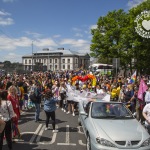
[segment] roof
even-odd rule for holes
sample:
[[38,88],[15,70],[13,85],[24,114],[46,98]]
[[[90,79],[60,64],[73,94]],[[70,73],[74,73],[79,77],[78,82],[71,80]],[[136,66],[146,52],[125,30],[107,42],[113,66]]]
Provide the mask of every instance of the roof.
[[47,50],[44,51],[43,49],[42,51],[38,51],[35,53],[63,53],[64,55],[73,54],[75,54],[69,50],[51,50],[45,51]]
[[[84,56],[88,53],[80,53],[76,51],[72,51],[68,49],[69,50],[62,50],[56,49],[58,50],[43,50],[32,53],[35,54],[35,55],[38,54],[49,54],[47,53],[51,54],[55,53],[56,54],[63,53],[63,55],[73,55]],[[30,55],[25,55],[22,57],[32,57],[32,54]]]

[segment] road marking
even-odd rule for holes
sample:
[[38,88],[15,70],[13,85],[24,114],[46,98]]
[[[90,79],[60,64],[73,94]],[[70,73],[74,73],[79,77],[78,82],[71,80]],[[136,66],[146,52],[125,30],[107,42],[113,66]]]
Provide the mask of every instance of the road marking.
[[57,143],[57,145],[69,145],[76,146],[76,144],[74,143],[70,143],[69,130],[69,125],[66,125],[66,143]]
[[69,143],[70,142],[69,135],[69,125],[67,125],[66,128],[66,143]]
[[32,144],[34,140],[36,137],[36,136],[41,128],[42,126],[42,124],[40,124],[37,129],[34,133],[32,137],[29,142],[31,144]]
[[82,140],[79,140],[79,144],[83,146],[85,146],[87,145],[83,143]]
[[37,137],[36,142],[39,142],[42,135],[46,126],[47,125],[44,125],[39,133],[39,135]]
[[78,128],[78,133],[83,134],[85,133],[81,131],[81,126],[76,127]]
[[[57,133],[53,133],[53,134],[52,138],[50,142],[44,141],[46,142],[38,142],[38,144],[45,145],[49,145],[53,144],[56,140]],[[56,129],[58,129],[58,126],[56,124]]]

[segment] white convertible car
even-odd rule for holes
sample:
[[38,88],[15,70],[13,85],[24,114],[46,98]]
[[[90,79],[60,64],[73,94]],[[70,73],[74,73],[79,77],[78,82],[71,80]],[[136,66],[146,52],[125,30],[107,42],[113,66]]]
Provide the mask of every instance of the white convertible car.
[[91,101],[83,101],[79,102],[79,116],[78,121],[80,125],[82,125],[85,135],[87,139],[87,150],[134,150],[132,149],[139,150],[150,150],[150,136],[145,128],[140,124],[126,107],[123,103],[115,102],[107,102],[99,100],[95,99],[97,100]]

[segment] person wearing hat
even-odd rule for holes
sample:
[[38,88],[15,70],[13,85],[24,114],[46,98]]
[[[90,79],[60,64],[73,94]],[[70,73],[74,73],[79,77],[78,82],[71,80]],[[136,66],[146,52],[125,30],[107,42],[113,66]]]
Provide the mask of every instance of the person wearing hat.
[[46,122],[46,126],[45,130],[48,130],[49,129],[48,125],[49,123],[49,119],[51,118],[53,122],[52,121],[53,132],[57,132],[59,131],[55,129],[55,112],[57,107],[56,106],[56,102],[57,104],[58,100],[55,96],[54,98],[54,94],[51,89],[47,89],[45,92],[44,97],[45,98],[44,103],[44,109],[46,116],[46,120],[45,124]]

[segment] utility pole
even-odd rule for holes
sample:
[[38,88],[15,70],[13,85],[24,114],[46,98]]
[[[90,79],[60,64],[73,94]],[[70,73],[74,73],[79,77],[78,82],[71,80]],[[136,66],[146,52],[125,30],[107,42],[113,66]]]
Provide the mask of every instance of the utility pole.
[[32,72],[33,70],[33,40],[32,42]]

